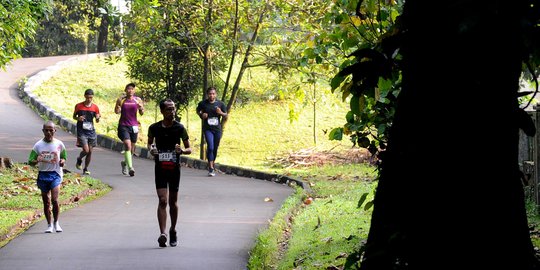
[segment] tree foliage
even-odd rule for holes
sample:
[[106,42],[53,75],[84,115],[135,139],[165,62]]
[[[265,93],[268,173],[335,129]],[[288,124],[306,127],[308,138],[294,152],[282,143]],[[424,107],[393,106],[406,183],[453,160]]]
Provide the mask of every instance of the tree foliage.
[[400,91],[401,75],[399,66],[400,56],[396,41],[400,38],[396,35],[399,24],[398,17],[403,7],[403,1],[370,1],[346,0],[337,2],[329,7],[325,15],[320,21],[319,28],[304,50],[304,57],[300,60],[301,66],[320,65],[332,67],[335,75],[329,80],[332,90],[341,92],[343,100],[350,102],[350,110],[345,117],[345,124],[332,130],[329,134],[330,139],[341,140],[344,136],[349,136],[354,145],[366,148],[373,154],[386,147],[388,132],[395,112],[396,98]]
[[197,90],[202,85],[203,63],[196,37],[204,35],[205,7],[198,1],[156,1],[139,0],[133,1],[129,17],[125,17],[126,25],[125,37],[126,52],[129,68],[129,76],[138,81],[145,97],[157,100],[167,97],[173,99],[178,105],[178,111],[187,106],[189,102],[194,99]]
[[50,12],[50,16],[44,17],[39,20],[39,26],[37,29],[35,39],[28,44],[24,51],[24,55],[30,57],[60,55],[75,54],[94,52],[102,52],[119,49],[120,45],[120,17],[117,9],[106,0],[93,1],[89,0],[51,0]]
[[6,64],[17,58],[21,57],[24,48],[28,42],[33,38],[40,19],[46,16],[52,0],[29,1],[25,0],[13,0],[11,1],[3,1],[0,5],[0,67],[4,68]]

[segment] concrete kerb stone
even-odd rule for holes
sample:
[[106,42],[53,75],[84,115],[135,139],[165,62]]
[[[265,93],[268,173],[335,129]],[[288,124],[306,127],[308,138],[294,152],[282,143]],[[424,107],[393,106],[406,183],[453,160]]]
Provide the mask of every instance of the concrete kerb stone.
[[[55,73],[80,61],[84,61],[113,54],[118,54],[115,52],[109,53],[101,53],[76,56],[60,62],[41,71],[28,79],[23,86],[19,88],[19,97],[28,105],[36,109],[40,115],[44,115],[72,134],[76,134],[76,123],[72,120],[67,118],[50,108],[35,95],[31,92],[45,81],[51,78]],[[301,187],[307,192],[311,193],[312,191],[309,184],[301,180],[286,176],[248,169],[240,167],[215,163],[216,169],[225,174],[233,174],[238,176],[269,181],[288,185],[295,184]],[[97,144],[101,147],[118,152],[123,151],[123,144],[120,140],[108,137],[107,135],[97,134]],[[204,170],[208,169],[208,162],[198,159],[185,156],[181,156],[181,162],[188,167]],[[147,148],[136,146],[135,154],[140,157],[145,158],[152,159]]]

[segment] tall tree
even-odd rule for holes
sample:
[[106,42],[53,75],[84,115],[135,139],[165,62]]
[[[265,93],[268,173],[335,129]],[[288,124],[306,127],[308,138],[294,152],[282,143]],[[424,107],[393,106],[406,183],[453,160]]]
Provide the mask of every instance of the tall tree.
[[539,269],[530,238],[525,210],[523,189],[519,178],[518,157],[518,131],[522,115],[518,107],[517,94],[523,61],[538,65],[538,42],[539,2],[522,0],[509,2],[468,0],[432,1],[405,1],[402,29],[403,87],[398,99],[395,117],[389,136],[388,147],[383,156],[380,178],[375,196],[373,216],[361,269]]
[[25,49],[25,56],[41,56],[75,54],[93,52],[104,52],[109,50],[120,41],[117,34],[120,30],[118,10],[106,0],[51,0],[51,15],[43,18],[39,22],[39,27],[35,38]]
[[105,52],[109,51],[109,40],[110,32],[111,28],[115,27],[119,27],[120,21],[120,12],[115,6],[111,4],[109,0],[98,0],[95,4],[94,17],[98,19],[99,23],[97,27],[98,36],[97,37],[97,52]]
[[184,30],[184,22],[196,17],[201,13],[194,2],[186,3],[179,3],[175,1],[159,1],[137,0],[132,2],[130,13],[126,20],[125,38],[126,50],[129,68],[129,76],[138,81],[145,97],[157,100],[167,97],[173,99],[178,106],[178,112],[185,108],[190,100],[194,99],[197,90],[202,84],[202,61],[198,56],[197,47],[193,46],[189,36],[195,34]]
[[0,4],[0,68],[4,68],[6,64],[10,63],[13,60],[21,57],[23,49],[30,40],[34,37],[36,28],[38,27],[38,21],[48,13],[51,4],[51,0],[30,1],[24,0],[14,0],[10,1],[5,1]]

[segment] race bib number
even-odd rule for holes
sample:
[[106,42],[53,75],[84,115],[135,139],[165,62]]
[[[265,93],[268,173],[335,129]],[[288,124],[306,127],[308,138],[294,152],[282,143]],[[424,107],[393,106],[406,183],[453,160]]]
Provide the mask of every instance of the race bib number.
[[175,157],[176,156],[172,153],[174,152],[162,152],[164,153],[159,153],[159,155],[158,159],[160,162],[167,161],[174,161]]
[[219,123],[219,121],[217,117],[210,117],[212,118],[208,118],[208,124],[211,126],[217,126]]
[[134,133],[138,133],[139,131],[139,126],[132,126],[133,132]]
[[82,126],[84,130],[93,130],[93,123],[91,122],[83,122]]
[[43,153],[42,156],[42,161],[44,162],[51,163],[55,158],[55,157],[54,153]]

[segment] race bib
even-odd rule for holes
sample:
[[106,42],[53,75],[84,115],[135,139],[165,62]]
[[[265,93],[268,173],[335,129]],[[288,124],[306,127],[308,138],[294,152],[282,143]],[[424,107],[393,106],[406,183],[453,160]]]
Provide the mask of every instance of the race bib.
[[54,153],[43,153],[42,156],[42,161],[44,162],[51,163],[55,158],[55,157]]
[[176,156],[173,152],[162,152],[164,153],[159,153],[159,155],[158,159],[160,162],[169,161],[174,161]]
[[83,122],[82,126],[84,130],[93,130],[93,123],[91,122]]
[[211,126],[217,126],[219,123],[219,121],[217,117],[210,117],[212,118],[208,118],[208,124]]
[[139,126],[132,126],[133,132],[134,133],[138,133],[139,131]]

